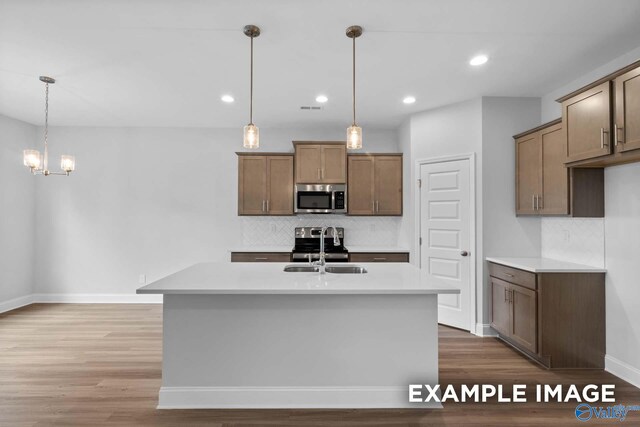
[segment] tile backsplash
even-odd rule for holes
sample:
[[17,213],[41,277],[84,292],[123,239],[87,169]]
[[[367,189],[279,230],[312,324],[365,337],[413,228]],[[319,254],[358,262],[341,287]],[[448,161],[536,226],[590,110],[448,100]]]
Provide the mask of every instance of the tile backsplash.
[[605,262],[604,243],[604,218],[541,218],[541,257],[548,258],[600,267],[604,267]]
[[398,245],[398,233],[400,221],[400,217],[354,217],[338,215],[297,215],[299,216],[275,217],[241,217],[243,246],[263,246],[284,245],[294,247],[294,228],[308,226],[328,226],[345,227],[345,246],[384,246],[393,247]]

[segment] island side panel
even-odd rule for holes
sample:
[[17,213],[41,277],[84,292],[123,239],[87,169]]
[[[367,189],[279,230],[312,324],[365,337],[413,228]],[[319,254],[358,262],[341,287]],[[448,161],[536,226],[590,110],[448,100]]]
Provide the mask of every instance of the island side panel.
[[159,408],[213,408],[374,407],[413,407],[408,402],[408,384],[438,382],[437,295],[317,295],[165,295],[164,308],[163,376]]

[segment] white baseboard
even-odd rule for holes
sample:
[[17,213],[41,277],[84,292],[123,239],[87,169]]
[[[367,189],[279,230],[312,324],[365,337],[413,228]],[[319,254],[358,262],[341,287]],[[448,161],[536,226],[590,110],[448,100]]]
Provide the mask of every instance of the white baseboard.
[[478,323],[477,322],[476,327],[475,335],[482,337],[496,337],[498,336],[496,332],[491,328],[490,324],[482,324]]
[[609,355],[605,355],[605,370],[610,373],[628,382],[636,387],[640,388],[640,369],[636,368]]
[[33,294],[33,303],[86,303],[90,304],[95,303],[111,303],[126,304],[130,303],[134,304],[147,303],[163,303],[162,295],[139,294]]
[[6,301],[0,303],[0,313],[9,311],[31,304],[33,301],[33,295],[27,295],[20,297],[16,298]]
[[0,302],[0,313],[10,311],[28,305],[35,303],[86,303],[90,304],[94,303],[111,304],[135,304],[162,303],[163,299],[162,295],[139,294],[32,294],[2,302]]
[[214,409],[315,408],[399,408],[432,409],[443,408],[439,402],[421,403],[409,403],[409,388],[408,387],[160,387],[158,409]]

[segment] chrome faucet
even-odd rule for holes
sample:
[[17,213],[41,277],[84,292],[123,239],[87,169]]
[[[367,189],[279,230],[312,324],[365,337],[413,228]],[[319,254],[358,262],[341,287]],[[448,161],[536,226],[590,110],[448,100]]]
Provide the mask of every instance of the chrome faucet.
[[333,232],[333,245],[336,246],[340,244],[340,242],[337,230],[335,226],[331,226],[333,227],[322,227],[320,234],[320,247],[319,260],[314,264],[318,266],[320,274],[325,274],[326,257],[325,256],[325,240],[324,242],[326,231],[331,228]]

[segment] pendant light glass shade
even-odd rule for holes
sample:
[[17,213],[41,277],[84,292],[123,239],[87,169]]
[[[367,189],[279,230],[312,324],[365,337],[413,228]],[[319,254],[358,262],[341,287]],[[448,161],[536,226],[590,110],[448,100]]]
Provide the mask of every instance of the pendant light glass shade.
[[351,125],[347,130],[347,149],[362,149],[362,128],[355,125]]
[[41,153],[37,150],[28,149],[23,151],[23,164],[33,170],[39,170],[42,163],[42,157]]
[[74,156],[66,155],[62,155],[61,158],[61,168],[64,172],[69,173],[75,170],[75,158]]
[[244,148],[255,149],[259,148],[259,128],[253,124],[249,124],[244,127],[244,140],[243,144]]

